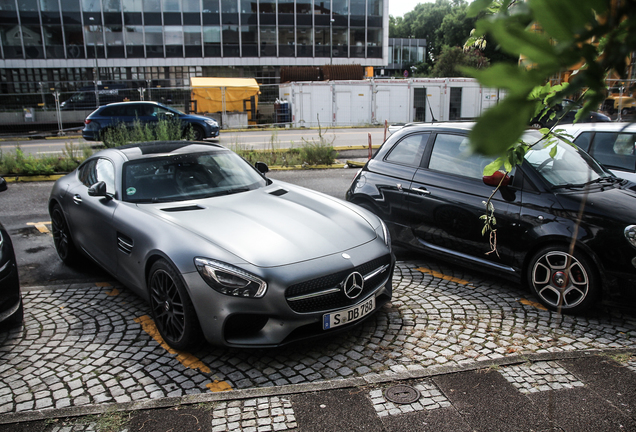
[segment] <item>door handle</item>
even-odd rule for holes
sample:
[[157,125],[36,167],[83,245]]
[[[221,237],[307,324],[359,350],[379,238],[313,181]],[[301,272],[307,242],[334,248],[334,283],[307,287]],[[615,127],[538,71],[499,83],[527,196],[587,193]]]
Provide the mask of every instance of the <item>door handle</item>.
[[423,187],[418,187],[416,188],[411,188],[410,190],[419,194],[428,195],[432,194],[431,193],[430,191]]
[[82,203],[82,200],[80,195],[79,194],[75,194],[73,197],[73,202],[78,205]]

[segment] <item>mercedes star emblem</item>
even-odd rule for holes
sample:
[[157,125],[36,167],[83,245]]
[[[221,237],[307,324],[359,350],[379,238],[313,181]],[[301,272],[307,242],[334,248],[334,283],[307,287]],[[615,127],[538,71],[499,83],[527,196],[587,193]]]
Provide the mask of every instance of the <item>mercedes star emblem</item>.
[[357,272],[353,272],[346,278],[342,285],[344,293],[348,298],[353,299],[357,298],[361,294],[363,290],[364,280],[361,274]]

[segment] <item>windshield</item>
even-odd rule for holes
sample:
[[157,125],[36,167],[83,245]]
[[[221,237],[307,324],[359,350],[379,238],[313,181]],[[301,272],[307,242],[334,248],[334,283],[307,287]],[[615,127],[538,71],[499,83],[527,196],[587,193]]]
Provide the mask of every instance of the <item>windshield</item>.
[[[563,141],[556,139],[549,142],[545,141],[546,147],[543,141],[539,142],[528,151],[525,157],[526,161],[550,184],[554,186],[580,186],[605,179],[614,178],[611,174],[603,169],[596,161],[584,152]],[[526,134],[523,138],[525,142],[531,144],[538,141],[542,135],[536,132]],[[558,143],[555,156],[551,157],[554,142]]]
[[268,182],[257,171],[236,154],[228,150],[205,153],[185,154],[131,161],[124,165],[123,180],[123,200],[129,202],[169,202],[205,198],[247,191],[265,186]]

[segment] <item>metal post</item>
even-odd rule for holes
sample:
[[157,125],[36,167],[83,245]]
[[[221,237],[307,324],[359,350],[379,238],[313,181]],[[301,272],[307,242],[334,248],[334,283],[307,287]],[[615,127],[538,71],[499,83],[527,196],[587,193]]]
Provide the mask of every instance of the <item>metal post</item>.
[[55,99],[56,114],[58,121],[58,136],[62,136],[66,134],[63,131],[62,119],[59,99],[60,95],[59,91],[55,91],[53,94]]
[[332,24],[334,21],[334,19],[332,17],[332,6],[330,9],[330,42],[329,46],[330,56],[330,65],[334,64],[333,63],[333,41]]

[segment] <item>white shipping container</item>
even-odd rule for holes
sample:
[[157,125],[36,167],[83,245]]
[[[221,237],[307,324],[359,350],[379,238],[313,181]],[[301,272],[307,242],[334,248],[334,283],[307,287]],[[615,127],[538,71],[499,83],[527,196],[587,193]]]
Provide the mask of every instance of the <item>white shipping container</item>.
[[370,124],[395,123],[443,121],[454,120],[471,120],[476,118],[486,109],[496,104],[503,95],[500,91],[481,87],[475,79],[467,78],[415,78],[411,79],[373,79],[356,81],[302,82],[282,84],[279,89],[280,99],[289,101],[291,105],[292,123],[295,127],[315,127],[319,123],[324,126],[352,126]]

